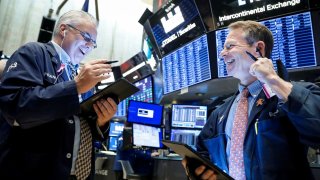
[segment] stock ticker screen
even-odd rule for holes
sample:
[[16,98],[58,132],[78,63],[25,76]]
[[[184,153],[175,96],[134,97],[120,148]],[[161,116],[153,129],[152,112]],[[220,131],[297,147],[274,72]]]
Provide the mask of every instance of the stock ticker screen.
[[207,39],[207,35],[204,35],[185,45],[171,53],[163,57],[162,61],[163,83],[163,88],[164,94],[165,94],[199,83],[211,79],[211,72],[208,47]]
[[[276,69],[276,60],[281,59],[281,60],[287,69],[293,69],[317,66],[316,58],[312,25],[311,16],[310,12],[305,12],[303,13],[295,14],[263,21],[260,22],[270,29],[274,37],[274,46],[271,57],[271,58]],[[228,34],[228,29],[216,30],[217,61],[218,71],[218,77],[226,77],[227,73],[225,65],[223,59],[219,56],[223,48],[224,43]]]
[[171,125],[172,127],[187,128],[203,128],[207,120],[207,106],[191,105],[187,105],[173,104],[172,107],[172,118]]
[[129,100],[132,100],[145,102],[152,103],[153,101],[153,83],[152,76],[148,76],[134,83],[134,85],[140,89],[141,90],[126,99],[119,103],[118,106],[117,113],[116,111],[115,117],[125,117],[127,111]]

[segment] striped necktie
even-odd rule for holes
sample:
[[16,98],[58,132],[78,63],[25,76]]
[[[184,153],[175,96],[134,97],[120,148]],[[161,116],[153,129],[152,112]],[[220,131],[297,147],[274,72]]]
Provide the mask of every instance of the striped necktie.
[[239,180],[244,180],[246,179],[245,172],[244,160],[243,155],[244,139],[248,121],[248,98],[249,92],[247,88],[246,88],[242,90],[240,99],[236,108],[231,137],[230,157],[229,162],[229,170],[230,174],[234,179]]

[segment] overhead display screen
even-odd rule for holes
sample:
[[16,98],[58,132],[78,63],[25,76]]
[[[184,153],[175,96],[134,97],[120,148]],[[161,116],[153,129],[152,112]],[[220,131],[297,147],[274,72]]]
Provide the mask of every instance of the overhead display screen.
[[162,54],[165,55],[188,42],[205,33],[206,32],[200,15],[195,4],[194,0],[173,0],[167,4],[153,15],[149,20],[157,44]]
[[163,88],[164,94],[165,94],[199,83],[211,79],[211,70],[209,56],[209,52],[207,40],[207,35],[203,35],[197,39],[183,46],[177,50],[163,57],[162,61],[163,75]]
[[[310,12],[305,12],[303,13],[295,14],[263,21],[260,22],[270,29],[273,35],[274,39],[274,46],[271,57],[275,68],[276,66],[276,60],[280,59],[283,63],[287,69],[295,69],[299,68],[312,67],[317,65],[316,58],[314,42],[313,31]],[[218,71],[218,77],[223,77],[227,76],[227,71],[223,59],[219,56],[223,48],[224,43],[228,34],[228,29],[223,29],[216,31],[217,59]]]

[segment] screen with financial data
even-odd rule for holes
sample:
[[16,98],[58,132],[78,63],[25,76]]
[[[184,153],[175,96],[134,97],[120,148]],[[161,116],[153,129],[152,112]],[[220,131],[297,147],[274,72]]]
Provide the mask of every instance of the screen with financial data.
[[172,0],[159,10],[149,19],[153,34],[156,40],[156,42],[163,56],[170,52],[199,36],[205,33],[206,31],[195,3],[194,0]]
[[[270,29],[274,37],[274,46],[271,57],[271,58],[276,69],[276,60],[280,59],[283,63],[287,69],[293,69],[309,67],[317,66],[312,24],[310,12],[305,12],[303,13],[295,14],[263,21],[260,22]],[[216,30],[217,61],[218,71],[218,77],[226,77],[227,75],[226,67],[223,60],[219,55],[223,49],[224,43],[228,34],[228,29]]]
[[172,127],[189,128],[203,128],[207,120],[207,106],[191,105],[172,104],[172,118],[171,125]]
[[183,46],[171,53],[163,57],[162,61],[163,83],[163,90],[164,94],[165,94],[199,83],[211,79],[211,70],[209,56],[208,46],[207,39],[207,35],[203,35],[195,40]]
[[135,146],[152,147],[156,148],[160,148],[163,146],[161,142],[163,134],[162,131],[163,130],[159,127],[155,127],[139,124],[137,124],[133,123],[133,143]]
[[152,103],[153,101],[153,81],[152,76],[148,76],[134,83],[134,85],[140,89],[141,90],[121,102],[118,105],[117,111],[115,115],[115,117],[124,117],[126,116],[129,100],[132,100],[145,102]]
[[189,129],[171,129],[170,140],[173,141],[187,144],[195,149],[196,144],[198,135],[199,135],[201,130]]

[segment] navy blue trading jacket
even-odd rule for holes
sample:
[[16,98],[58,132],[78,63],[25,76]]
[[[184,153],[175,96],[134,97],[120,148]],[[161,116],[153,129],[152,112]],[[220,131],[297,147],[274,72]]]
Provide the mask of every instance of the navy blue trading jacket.
[[[72,116],[80,114],[80,106],[75,81],[68,81],[66,73],[60,69],[61,65],[58,55],[51,42],[44,44],[33,42],[25,45],[18,49],[11,57],[7,63],[0,87],[0,126],[0,179],[60,179],[58,180],[68,179],[71,169],[75,130],[75,125]],[[94,137],[98,137],[95,126],[95,121],[89,121]]]
[[[293,82],[293,88],[287,102],[279,106],[277,97],[275,96],[268,100],[262,91],[256,99],[264,100],[262,104],[255,102],[248,118],[248,126],[245,137],[244,148],[244,157],[246,180],[258,180],[262,179],[269,180],[276,180],[313,179],[307,158],[307,148],[310,146],[316,148],[320,148],[320,88],[310,83],[297,83]],[[229,111],[236,95],[230,98],[221,106],[213,111],[198,138],[197,145],[197,150],[226,172],[228,172],[228,165],[226,153],[226,145],[227,141],[225,131],[226,123]]]

